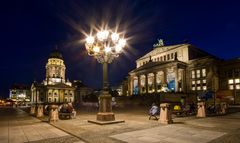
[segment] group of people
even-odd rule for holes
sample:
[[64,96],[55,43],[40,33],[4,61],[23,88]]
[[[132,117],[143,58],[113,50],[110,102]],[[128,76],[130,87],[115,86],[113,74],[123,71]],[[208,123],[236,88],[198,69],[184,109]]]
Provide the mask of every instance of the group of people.
[[[185,114],[187,117],[187,115],[191,115],[195,113],[196,111],[196,107],[194,103],[193,102],[185,105],[175,105],[173,108],[173,110],[179,111],[179,113]],[[160,115],[160,108],[154,103],[153,103],[149,111],[149,115],[152,116]]]
[[65,104],[61,104],[58,108],[58,111],[62,113],[72,113],[74,109],[71,103],[63,103]]
[[[58,112],[63,113],[73,113],[75,111],[72,105],[72,103],[64,103],[59,106],[58,107]],[[45,105],[44,109],[45,108],[44,112],[45,110],[45,114],[49,114],[48,113],[50,109],[50,106],[49,105]]]

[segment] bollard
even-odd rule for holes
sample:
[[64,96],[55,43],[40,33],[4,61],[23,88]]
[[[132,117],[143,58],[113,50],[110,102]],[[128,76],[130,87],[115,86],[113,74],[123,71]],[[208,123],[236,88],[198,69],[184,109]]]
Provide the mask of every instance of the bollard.
[[76,116],[76,112],[77,113],[75,109],[74,108],[72,112],[73,114],[71,118],[74,118],[75,120]]
[[204,102],[198,102],[198,106],[197,117],[206,117],[205,104]]
[[56,105],[51,105],[50,107],[49,118],[49,122],[55,122],[59,120],[58,111],[58,106]]
[[31,105],[30,112],[31,115],[35,115],[36,111],[36,105],[32,104],[34,105]]
[[172,116],[171,107],[170,109],[170,104],[168,103],[164,103],[160,104],[160,120],[159,118],[160,123],[169,124],[173,123]]
[[43,117],[43,105],[39,105],[38,104],[37,109],[36,117]]

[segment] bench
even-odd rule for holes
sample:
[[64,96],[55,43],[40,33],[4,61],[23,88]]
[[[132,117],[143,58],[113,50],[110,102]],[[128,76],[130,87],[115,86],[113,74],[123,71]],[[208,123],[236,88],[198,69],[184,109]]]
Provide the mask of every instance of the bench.
[[60,112],[59,114],[59,118],[63,118],[66,119],[66,118],[70,119],[74,118],[74,113],[64,113]]

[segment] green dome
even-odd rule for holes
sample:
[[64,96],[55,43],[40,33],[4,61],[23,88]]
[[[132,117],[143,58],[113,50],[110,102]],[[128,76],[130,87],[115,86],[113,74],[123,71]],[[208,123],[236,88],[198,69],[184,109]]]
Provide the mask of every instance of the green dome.
[[56,49],[52,51],[49,57],[50,58],[55,58],[62,59],[63,61],[63,56],[62,55],[58,49]]

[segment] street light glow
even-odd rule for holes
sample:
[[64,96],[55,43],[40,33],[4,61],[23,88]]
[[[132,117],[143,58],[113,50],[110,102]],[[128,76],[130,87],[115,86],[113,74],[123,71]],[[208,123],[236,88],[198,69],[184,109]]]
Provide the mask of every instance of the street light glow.
[[86,43],[89,45],[92,45],[94,42],[94,37],[90,36],[89,35],[86,39]]
[[105,49],[104,49],[106,53],[108,53],[112,50],[111,49],[110,47],[105,47]]
[[[87,36],[85,46],[88,53],[88,55],[93,56],[98,60],[98,62],[103,64],[106,63],[110,63],[116,58],[123,52],[123,48],[125,47],[127,42],[123,35],[120,35],[120,34],[107,29],[106,29],[98,31],[94,34],[88,34],[92,36]],[[121,36],[122,38],[120,38]]]
[[115,47],[115,49],[117,53],[121,52],[122,48],[122,45],[121,47],[118,43]]
[[100,48],[98,46],[94,46],[93,49],[93,51],[97,53],[100,52]]
[[126,40],[124,39],[119,39],[118,44],[119,46],[124,47],[125,47],[126,43]]
[[109,34],[109,31],[105,30],[103,31],[101,31],[97,33],[97,37],[99,41],[103,41],[107,39]]
[[117,42],[119,38],[119,34],[116,33],[112,33],[111,37],[113,42]]

